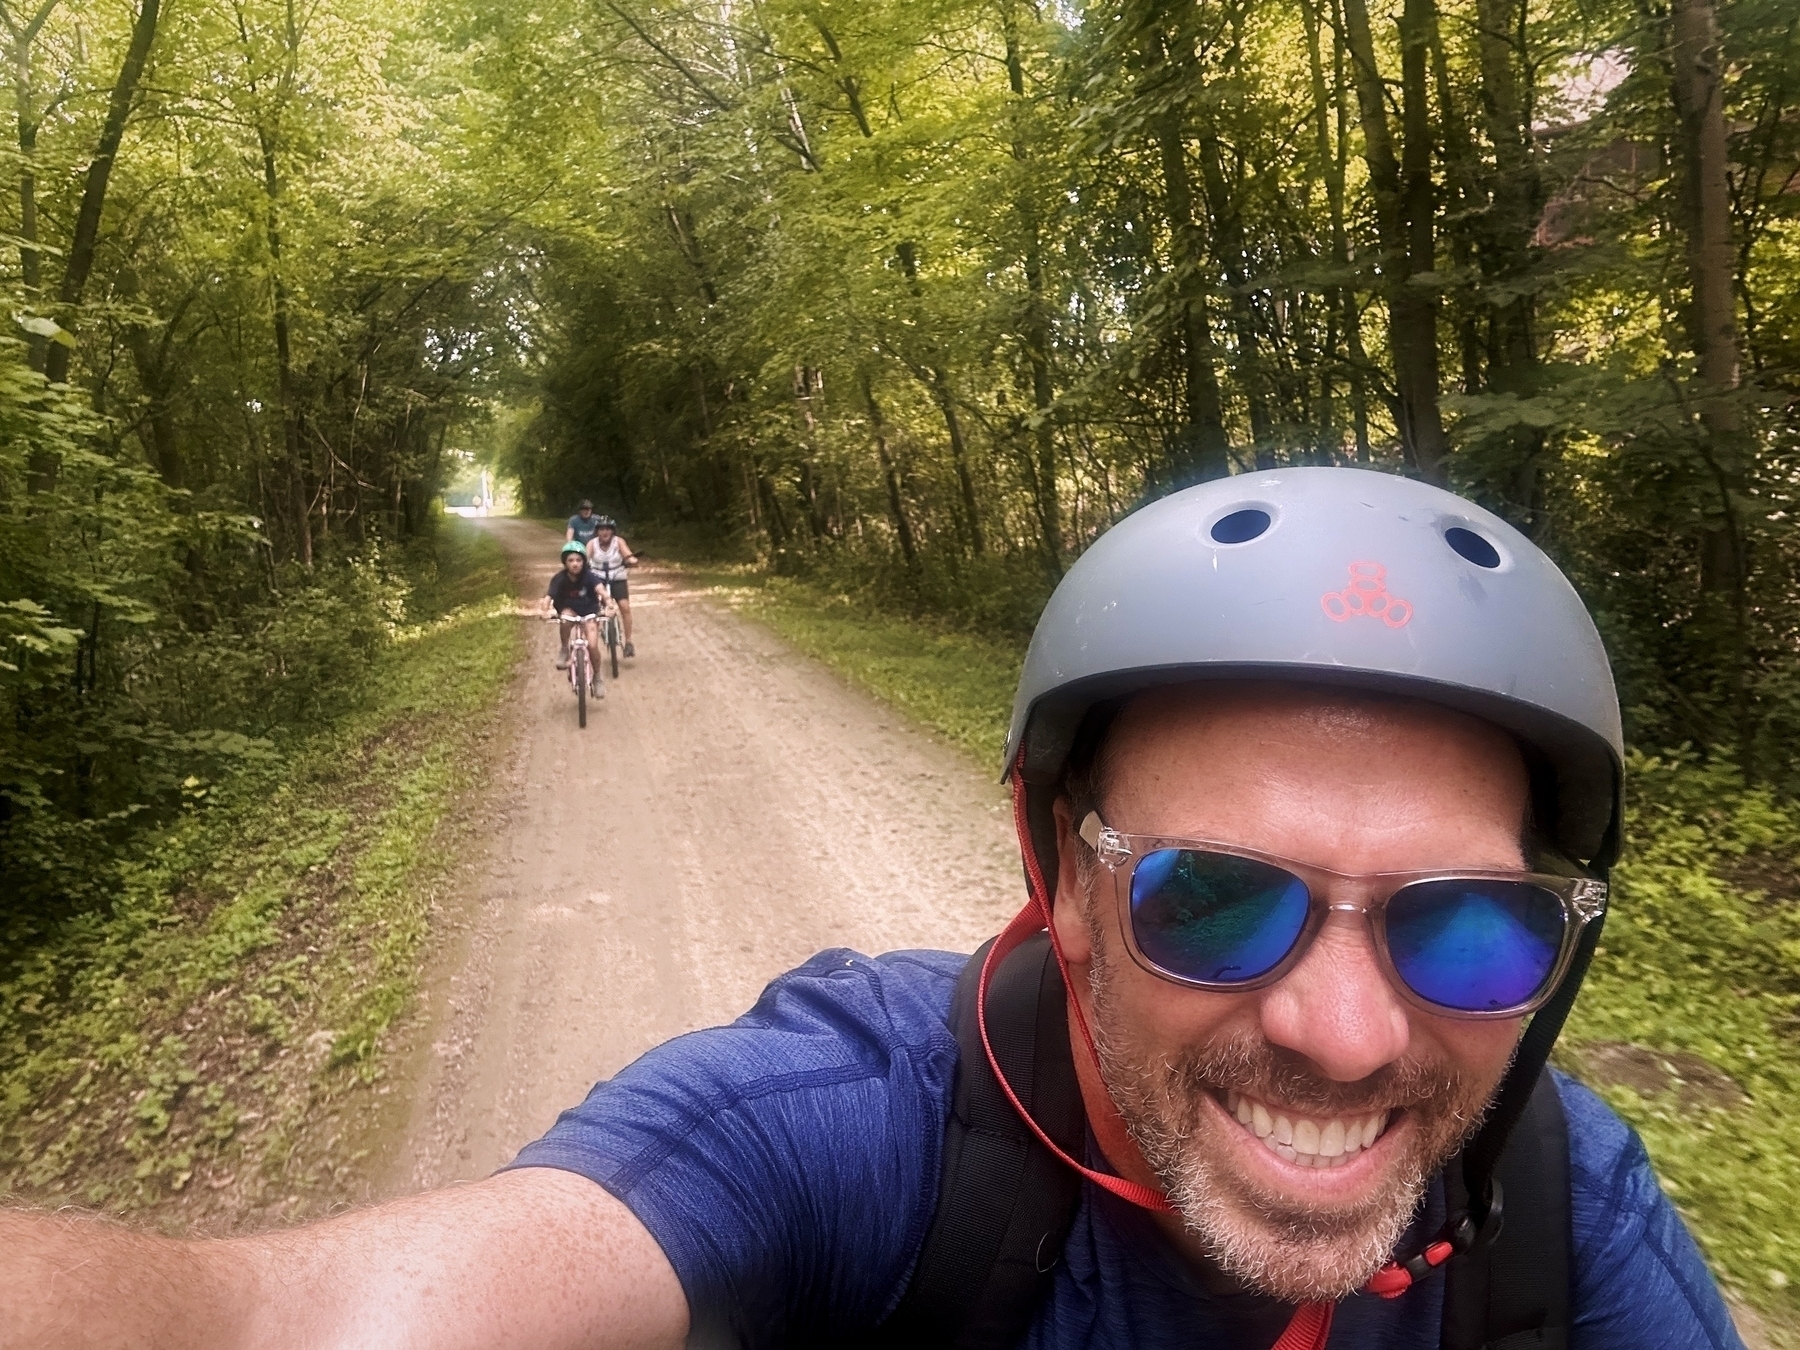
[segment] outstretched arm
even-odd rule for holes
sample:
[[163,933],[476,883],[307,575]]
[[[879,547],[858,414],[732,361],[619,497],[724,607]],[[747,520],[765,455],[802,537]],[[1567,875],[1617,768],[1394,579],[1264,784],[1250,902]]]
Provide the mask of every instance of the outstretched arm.
[[505,1346],[615,1350],[678,1350],[687,1334],[688,1312],[681,1284],[656,1241],[624,1205],[586,1178],[551,1169],[529,1168],[359,1211],[313,1225],[254,1238],[191,1242],[138,1234],[97,1218],[0,1210],[0,1348],[7,1350],[122,1347],[183,1350],[280,1347],[460,1350]]

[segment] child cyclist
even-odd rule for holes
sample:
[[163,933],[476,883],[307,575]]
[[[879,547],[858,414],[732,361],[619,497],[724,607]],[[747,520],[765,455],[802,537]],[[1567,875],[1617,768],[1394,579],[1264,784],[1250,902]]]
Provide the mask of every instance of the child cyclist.
[[[582,618],[590,652],[597,648],[596,619],[601,605],[596,577],[586,566],[587,554],[580,543],[567,541],[561,549],[561,566],[549,581],[544,605],[551,615],[572,613]],[[557,669],[566,669],[569,664],[569,627],[559,624],[560,649],[556,664]],[[593,661],[590,665],[592,674],[591,687],[595,696],[604,697],[604,691],[598,663]]]

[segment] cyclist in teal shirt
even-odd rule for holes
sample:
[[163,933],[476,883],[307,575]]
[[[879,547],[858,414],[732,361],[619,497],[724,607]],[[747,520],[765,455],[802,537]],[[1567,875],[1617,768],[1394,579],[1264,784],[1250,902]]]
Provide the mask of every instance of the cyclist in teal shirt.
[[568,518],[565,535],[565,542],[574,542],[584,546],[597,535],[601,518],[596,515],[592,501],[584,498],[579,504],[577,512]]

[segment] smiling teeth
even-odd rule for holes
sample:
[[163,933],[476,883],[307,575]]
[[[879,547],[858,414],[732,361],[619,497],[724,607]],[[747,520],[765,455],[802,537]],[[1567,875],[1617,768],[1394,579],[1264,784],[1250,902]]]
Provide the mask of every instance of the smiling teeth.
[[1332,1168],[1344,1165],[1381,1136],[1390,1118],[1386,1111],[1363,1116],[1320,1120],[1297,1115],[1289,1116],[1234,1091],[1226,1094],[1226,1107],[1248,1131],[1279,1157],[1302,1166]]

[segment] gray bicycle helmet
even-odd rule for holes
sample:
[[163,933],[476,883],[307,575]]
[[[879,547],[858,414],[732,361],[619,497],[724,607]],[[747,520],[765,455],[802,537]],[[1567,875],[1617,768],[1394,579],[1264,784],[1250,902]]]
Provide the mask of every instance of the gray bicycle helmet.
[[1371,471],[1317,467],[1249,473],[1190,488],[1146,506],[1106,533],[1070,568],[1037,623],[1019,683],[1006,745],[1006,768],[1034,786],[1058,784],[1082,718],[1095,704],[1159,684],[1243,677],[1341,684],[1408,695],[1463,710],[1505,728],[1535,752],[1554,775],[1554,819],[1540,822],[1563,852],[1582,862],[1597,859],[1618,815],[1623,743],[1617,696],[1601,639],[1582,602],[1553,562],[1527,538],[1492,513],[1431,485]]
[[[1315,467],[1248,473],[1186,489],[1142,508],[1106,533],[1068,570],[1039,619],[1021,674],[1006,745],[1005,773],[1021,779],[1027,828],[1021,842],[1054,877],[1055,835],[1051,809],[1085,718],[1133,692],[1168,683],[1253,678],[1345,685],[1415,697],[1468,712],[1512,732],[1532,759],[1538,823],[1561,852],[1603,876],[1617,851],[1624,747],[1616,693],[1603,645],[1585,606],[1555,564],[1525,536],[1481,507],[1424,483],[1372,471]],[[1599,935],[1593,924],[1563,985],[1533,1020],[1482,1132],[1463,1154],[1471,1196],[1485,1196],[1492,1163],[1538,1077]]]

